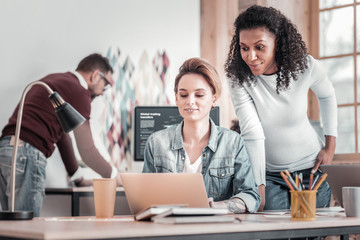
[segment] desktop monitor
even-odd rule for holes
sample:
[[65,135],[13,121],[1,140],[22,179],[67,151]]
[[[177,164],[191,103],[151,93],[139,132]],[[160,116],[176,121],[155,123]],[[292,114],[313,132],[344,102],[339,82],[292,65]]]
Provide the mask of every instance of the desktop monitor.
[[[136,106],[134,110],[134,161],[144,161],[144,150],[147,139],[152,133],[169,127],[175,124],[180,123],[183,119],[178,110],[178,106]],[[219,107],[217,106],[210,112],[210,116],[216,125],[219,125],[220,119],[219,121],[220,116]]]

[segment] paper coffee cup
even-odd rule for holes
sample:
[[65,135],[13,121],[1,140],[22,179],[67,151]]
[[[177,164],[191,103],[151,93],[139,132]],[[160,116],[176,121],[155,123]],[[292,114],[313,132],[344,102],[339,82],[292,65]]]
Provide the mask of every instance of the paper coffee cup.
[[109,218],[113,217],[114,213],[115,204],[116,192],[116,186],[117,184],[116,179],[106,178],[103,178],[99,179],[93,179],[94,194],[95,214],[97,218]]

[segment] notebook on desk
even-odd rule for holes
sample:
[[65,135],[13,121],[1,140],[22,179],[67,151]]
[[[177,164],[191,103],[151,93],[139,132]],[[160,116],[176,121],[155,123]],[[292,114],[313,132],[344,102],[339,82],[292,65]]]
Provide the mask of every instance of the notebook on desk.
[[199,173],[121,173],[120,176],[124,187],[125,193],[131,213],[134,215],[153,206],[185,205],[189,207],[200,207],[209,208],[207,195],[202,175]]
[[320,168],[323,172],[328,174],[327,179],[328,182],[331,188],[333,194],[335,198],[339,203],[341,207],[343,207],[342,194],[342,187],[347,186],[360,186],[360,164],[343,164],[337,165],[334,164],[330,165],[321,165]]

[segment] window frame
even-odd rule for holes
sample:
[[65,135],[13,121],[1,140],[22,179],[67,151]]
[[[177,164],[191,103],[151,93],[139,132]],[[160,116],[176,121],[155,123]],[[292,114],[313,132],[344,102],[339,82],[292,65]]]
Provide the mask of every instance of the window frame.
[[[357,6],[360,6],[360,2],[356,0],[353,0],[353,3],[329,8],[320,9],[319,4],[319,0],[312,0],[311,3],[311,37],[310,41],[309,53],[317,59],[321,60],[333,58],[334,59],[348,56],[352,56],[354,61],[354,99],[353,103],[345,104],[337,104],[338,109],[344,107],[354,107],[354,116],[355,125],[354,123],[355,139],[355,153],[337,154],[334,155],[333,163],[337,164],[342,163],[360,163],[359,140],[358,131],[359,127],[358,118],[358,109],[360,106],[360,101],[358,101],[357,92],[358,92],[357,85],[357,81],[360,81],[358,77],[357,67],[360,63],[357,63],[357,59],[360,55],[360,51],[357,51],[357,36],[356,32],[357,26],[356,22],[357,16],[360,12],[356,11]],[[319,37],[320,27],[319,18],[320,12],[328,11],[332,10],[351,6],[353,7],[354,15],[354,29],[353,27],[354,35],[354,41],[353,52],[349,54],[345,54],[322,57],[319,56],[319,50],[320,52],[319,43],[320,39]],[[309,99],[308,114],[310,119],[315,120],[320,120],[320,113],[317,98],[315,94],[310,90],[308,98]]]

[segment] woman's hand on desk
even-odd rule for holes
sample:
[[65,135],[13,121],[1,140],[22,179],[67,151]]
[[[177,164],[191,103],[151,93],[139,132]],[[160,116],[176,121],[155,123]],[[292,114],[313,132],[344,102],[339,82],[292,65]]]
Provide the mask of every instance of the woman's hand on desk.
[[259,207],[257,211],[263,211],[265,204],[265,185],[263,184],[258,187],[259,194],[261,198],[261,202]]

